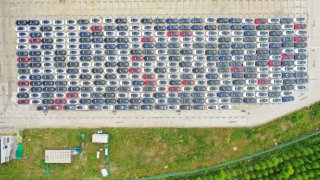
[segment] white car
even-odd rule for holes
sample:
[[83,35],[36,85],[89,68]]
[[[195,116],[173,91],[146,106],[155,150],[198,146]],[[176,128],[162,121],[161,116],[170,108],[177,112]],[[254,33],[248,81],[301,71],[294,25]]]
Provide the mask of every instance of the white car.
[[270,67],[270,71],[273,72],[281,72],[282,71],[281,67]]
[[279,24],[280,23],[280,19],[278,18],[269,18],[268,21],[268,23],[275,24]]
[[270,103],[282,103],[282,98],[270,98]]
[[268,97],[268,93],[266,92],[258,92],[254,95],[256,95],[256,97]]
[[280,55],[271,55],[269,56],[271,60],[281,60],[282,58],[282,56]]
[[142,30],[148,31],[152,31],[153,30],[153,26],[152,26],[146,25],[148,26],[142,26]]
[[168,39],[165,37],[155,37],[155,41],[158,42],[166,42]]
[[269,68],[267,67],[258,67],[257,70],[259,72],[268,72],[269,70]]
[[297,17],[299,18],[294,18],[294,22],[303,23],[304,23],[306,22],[306,18],[304,17]]
[[53,23],[55,25],[63,25],[64,23],[64,21],[60,20],[54,20]]
[[219,34],[221,36],[230,36],[231,34],[231,32],[229,31],[219,31],[218,35]]
[[30,102],[30,104],[42,104],[42,101],[39,99],[31,99]]
[[247,55],[249,55],[256,54],[256,50],[249,49],[245,49],[247,50],[244,50],[244,54]]
[[38,74],[43,73],[43,70],[41,69],[31,69],[30,72],[32,74]]
[[282,71],[294,71],[294,67],[290,66],[284,66],[286,67],[282,67]]
[[109,18],[105,18],[104,20],[103,18],[103,23],[112,24],[115,22],[114,19]]
[[244,63],[243,61],[243,66],[255,66],[255,61],[245,61]]
[[243,36],[243,31],[232,31],[231,34],[233,36]]
[[28,92],[29,90],[29,88],[23,87],[19,87],[18,89],[17,87],[17,92]]
[[269,99],[267,98],[258,98],[257,101],[257,103],[262,104],[269,103]]
[[266,37],[257,37],[256,40],[258,42],[268,42],[268,38]]
[[[24,50],[28,49],[28,46],[26,45],[17,45],[16,48],[18,50]],[[29,47],[31,46],[30,44]]]
[[[179,40],[179,38],[177,37],[169,37],[168,40],[170,42],[178,42]],[[196,37],[195,36],[195,38],[196,38]]]
[[166,36],[166,33],[162,31],[157,31],[156,33],[155,31],[155,36]]
[[193,36],[204,36],[206,34],[204,32],[200,31],[194,31],[193,34]]
[[206,36],[211,36],[209,37],[216,36],[218,35],[218,32],[214,31],[207,31],[206,34]]
[[217,42],[218,40],[218,38],[214,37],[207,37],[206,40],[208,42]]
[[272,91],[281,91],[281,86],[269,86],[269,90]]
[[75,99],[68,99],[67,102],[69,104],[78,104],[79,102],[79,100]]
[[[291,54],[295,52],[295,50],[293,49],[282,49],[282,53],[287,54]],[[298,52],[297,51],[297,53],[298,53]]]
[[262,36],[266,37],[269,36],[269,32],[267,31],[258,31],[257,34],[257,36]]
[[278,78],[276,79],[282,78],[282,73],[270,73],[270,77],[273,78]]
[[257,46],[257,48],[269,48],[269,44],[267,43],[258,43]]
[[307,36],[308,32],[309,31],[303,30],[297,30],[299,31],[295,31],[295,34],[299,36]]
[[281,25],[281,28],[284,30],[290,30],[294,29],[294,25],[292,24],[283,24],[285,25]]
[[283,84],[283,80],[281,79],[272,79],[271,82],[271,84],[279,84],[279,85]]
[[90,23],[94,24],[98,24],[101,23],[101,19],[99,18],[92,18],[91,20],[90,18]]
[[255,79],[248,79],[250,80],[246,80],[246,84],[257,84],[259,82]]
[[269,73],[258,73],[257,76],[259,78],[269,78]]
[[28,80],[29,78],[29,76],[25,75],[18,75],[17,79],[20,80]]
[[[247,92],[243,92],[243,97],[255,97],[255,93],[253,92]],[[246,91],[247,91],[246,88],[247,90],[247,85],[245,88]],[[255,88],[254,87],[254,89],[255,89]]]
[[232,37],[231,40],[233,42],[242,42],[243,40],[243,38],[241,37]]
[[253,24],[254,23],[254,19],[252,18],[244,18],[243,20],[242,18],[242,23],[247,24]]
[[17,35],[20,39],[21,37],[24,38],[28,37],[29,33],[28,35],[28,32],[18,32]]
[[259,91],[268,91],[268,86],[257,86],[256,90]]

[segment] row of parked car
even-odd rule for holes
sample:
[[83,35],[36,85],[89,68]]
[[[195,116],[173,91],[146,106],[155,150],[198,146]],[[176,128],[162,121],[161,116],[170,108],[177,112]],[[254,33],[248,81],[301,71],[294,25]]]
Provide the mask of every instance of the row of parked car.
[[128,23],[133,24],[191,24],[189,23],[197,24],[206,23],[211,24],[209,23],[234,24],[238,24],[242,23],[251,24],[268,24],[266,23],[274,24],[278,24],[301,23],[306,23],[307,19],[304,17],[299,17],[295,18],[153,18],[155,19],[149,18],[114,18],[116,19],[110,18],[106,18],[100,19],[102,18],[81,19],[75,20],[71,19],[65,20],[17,20],[16,23],[17,26],[32,25],[32,26],[43,25],[61,25],[65,24],[68,25],[72,25],[79,24],[77,25],[98,24],[124,24]]

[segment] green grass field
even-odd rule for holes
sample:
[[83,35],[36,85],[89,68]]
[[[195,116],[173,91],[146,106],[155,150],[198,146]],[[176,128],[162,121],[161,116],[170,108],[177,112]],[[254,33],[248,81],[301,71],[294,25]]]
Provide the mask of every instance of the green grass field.
[[[318,103],[310,107],[303,109],[298,112],[263,126],[257,128],[221,129],[213,128],[203,129],[183,129],[169,128],[147,129],[103,128],[101,129],[111,134],[109,147],[111,178],[116,180],[149,176],[166,173],[192,169],[212,165],[216,163],[235,158],[274,146],[276,142],[281,143],[295,138],[319,128],[320,122],[320,104]],[[23,144],[24,150],[24,159],[13,161],[5,165],[0,165],[0,179],[45,179],[44,149],[48,148],[79,147],[81,142],[80,135],[81,131],[86,133],[87,144],[82,155],[75,158],[71,165],[50,165],[50,175],[51,179],[102,179],[100,169],[106,166],[105,158],[96,159],[96,151],[105,146],[90,143],[91,135],[98,129],[25,129],[23,133],[24,140]],[[234,145],[238,150],[233,152]]]

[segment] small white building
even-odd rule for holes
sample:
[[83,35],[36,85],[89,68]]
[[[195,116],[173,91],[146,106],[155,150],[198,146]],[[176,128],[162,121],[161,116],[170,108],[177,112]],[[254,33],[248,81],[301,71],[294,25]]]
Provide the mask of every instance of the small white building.
[[0,164],[2,164],[6,162],[9,162],[10,158],[11,149],[12,137],[13,136],[0,136]]
[[109,140],[109,134],[101,134],[97,133],[99,134],[93,134],[92,137],[92,142],[95,143],[102,143],[107,144]]
[[72,149],[67,149],[63,150],[45,150],[45,163],[71,163],[72,159]]

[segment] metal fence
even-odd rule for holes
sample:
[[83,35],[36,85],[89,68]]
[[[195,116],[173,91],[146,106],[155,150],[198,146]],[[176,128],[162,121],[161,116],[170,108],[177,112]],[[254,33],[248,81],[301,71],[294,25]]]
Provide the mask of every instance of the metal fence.
[[309,138],[320,134],[320,130],[318,130],[314,132],[309,134],[304,135],[296,139],[289,141],[286,142],[271,148],[254,153],[238,158],[219,163],[215,165],[197,169],[171,173],[158,175],[154,176],[147,177],[143,178],[137,178],[140,180],[146,180],[161,179],[175,176],[184,175],[201,172],[209,170],[217,169],[217,168],[235,163],[253,158],[270,152],[280,149],[285,147],[299,142]]

